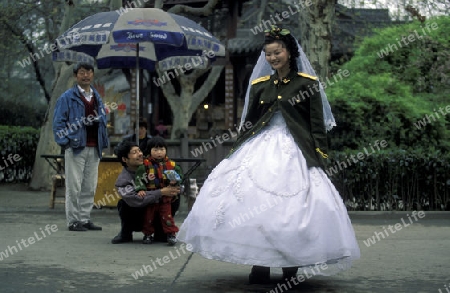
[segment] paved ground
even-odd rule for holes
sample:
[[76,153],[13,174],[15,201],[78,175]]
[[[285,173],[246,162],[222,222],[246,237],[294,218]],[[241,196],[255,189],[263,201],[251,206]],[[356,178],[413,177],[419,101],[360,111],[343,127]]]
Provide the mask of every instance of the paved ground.
[[[450,292],[450,263],[450,212],[426,212],[423,218],[412,219],[410,212],[393,213],[350,212],[363,257],[355,262],[352,270],[330,277],[313,277],[298,285],[281,283],[281,270],[272,270],[273,283],[266,285],[248,285],[248,277],[250,267],[208,260],[185,251],[182,246],[168,247],[162,243],[144,245],[140,243],[141,235],[135,232],[135,243],[119,245],[110,245],[110,239],[119,231],[119,222],[116,210],[112,209],[94,210],[92,217],[95,223],[103,226],[103,231],[69,232],[65,225],[65,216],[63,206],[58,204],[54,210],[48,208],[49,192],[30,192],[22,185],[0,185],[0,292],[175,292],[228,292],[306,292],[328,293],[363,292],[385,293],[390,292]],[[366,245],[368,237],[375,236],[375,232],[387,234],[384,240],[379,233],[380,240],[373,238],[374,244]],[[175,218],[179,225],[187,213],[183,211]],[[395,234],[388,230],[388,225],[398,224]],[[135,274],[140,270],[141,276]]]

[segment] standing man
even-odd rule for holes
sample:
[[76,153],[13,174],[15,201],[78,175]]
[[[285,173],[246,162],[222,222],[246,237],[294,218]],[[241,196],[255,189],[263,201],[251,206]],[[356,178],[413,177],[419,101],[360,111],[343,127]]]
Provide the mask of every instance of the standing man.
[[103,103],[99,94],[91,85],[94,77],[94,69],[91,64],[80,63],[74,66],[73,72],[77,82],[75,86],[63,93],[56,103],[53,121],[53,129],[55,140],[64,150],[66,195],[65,205],[68,230],[73,231],[102,230],[99,226],[94,225],[90,218],[90,214],[93,207],[94,197],[97,185],[98,173],[98,167],[102,154],[102,150],[109,145],[106,126],[107,122]]

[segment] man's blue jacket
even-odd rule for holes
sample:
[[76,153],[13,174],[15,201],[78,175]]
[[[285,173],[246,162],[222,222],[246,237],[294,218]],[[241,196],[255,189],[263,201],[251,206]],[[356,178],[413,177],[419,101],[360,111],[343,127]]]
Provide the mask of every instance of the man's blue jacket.
[[105,108],[99,93],[91,87],[93,91],[97,106],[95,110],[95,116],[85,117],[85,107],[83,102],[77,84],[75,86],[63,93],[57,101],[54,112],[53,123],[53,131],[55,140],[57,144],[64,148],[71,147],[75,155],[79,153],[86,147],[87,136],[86,127],[89,123],[98,123],[98,143],[97,147],[99,156],[101,158],[103,149],[108,147],[109,141],[107,134],[107,120],[105,112]]

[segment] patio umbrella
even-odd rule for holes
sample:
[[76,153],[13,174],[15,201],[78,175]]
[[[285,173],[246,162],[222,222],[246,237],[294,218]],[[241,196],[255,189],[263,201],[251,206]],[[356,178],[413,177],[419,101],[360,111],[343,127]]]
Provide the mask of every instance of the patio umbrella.
[[[56,39],[57,51],[53,52],[53,61],[86,62],[93,63],[95,59],[98,69],[109,68],[135,68],[137,73],[136,84],[136,103],[137,107],[136,114],[136,122],[139,120],[139,68],[154,71],[157,62],[164,65],[165,70],[172,69],[182,66],[192,58],[196,58],[195,64],[200,64],[199,59],[204,61],[203,64],[212,61],[217,57],[225,57],[225,48],[220,41],[204,28],[190,19],[155,8],[134,8],[122,13],[115,11],[97,13],[80,21]],[[135,132],[138,133],[139,126],[137,122]]]

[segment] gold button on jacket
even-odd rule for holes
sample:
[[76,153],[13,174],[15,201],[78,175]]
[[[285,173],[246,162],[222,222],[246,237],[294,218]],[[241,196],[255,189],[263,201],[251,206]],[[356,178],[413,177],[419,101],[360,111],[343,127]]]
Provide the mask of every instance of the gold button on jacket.
[[305,157],[308,167],[325,167],[325,159],[328,157],[327,152],[327,136],[324,124],[322,103],[319,88],[319,83],[316,77],[292,71],[281,82],[277,82],[279,78],[276,73],[271,76],[262,77],[252,82],[252,85],[249,98],[249,108],[246,117],[246,121],[250,121],[253,126],[251,130],[243,132],[239,135],[233,149],[232,153],[237,149],[247,140],[257,134],[265,127],[270,124],[270,120],[277,111],[281,113],[292,136]]

